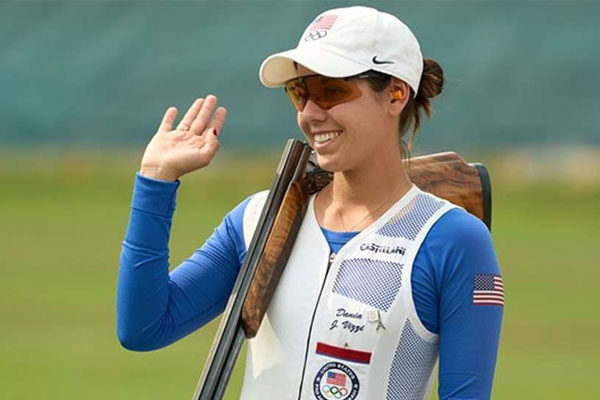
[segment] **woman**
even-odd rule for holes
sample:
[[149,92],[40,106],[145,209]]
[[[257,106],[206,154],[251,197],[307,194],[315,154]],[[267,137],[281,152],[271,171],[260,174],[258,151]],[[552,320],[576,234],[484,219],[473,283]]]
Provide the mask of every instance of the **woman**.
[[[297,124],[315,151],[321,168],[334,172],[333,182],[312,198],[286,269],[256,338],[250,340],[242,398],[395,399],[427,398],[433,368],[439,354],[439,398],[485,399],[490,396],[503,308],[502,283],[490,236],[484,224],[460,208],[416,188],[408,179],[404,164],[403,136],[410,134],[409,143],[419,127],[421,111],[430,114],[429,99],[440,94],[443,84],[443,70],[434,60],[423,60],[418,42],[409,29],[395,17],[364,6],[327,10],[308,26],[295,49],[268,57],[260,68],[260,80],[268,87],[284,86],[297,111]],[[194,331],[223,311],[265,198],[265,192],[250,197],[232,210],[203,246],[169,275],[167,258],[169,233],[179,176],[208,165],[218,148],[218,137],[227,113],[214,96],[196,100],[173,131],[177,110],[168,109],[158,131],[146,149],[135,185],[130,224],[123,246],[118,293],[119,340],[127,349],[144,350],[158,349]]]

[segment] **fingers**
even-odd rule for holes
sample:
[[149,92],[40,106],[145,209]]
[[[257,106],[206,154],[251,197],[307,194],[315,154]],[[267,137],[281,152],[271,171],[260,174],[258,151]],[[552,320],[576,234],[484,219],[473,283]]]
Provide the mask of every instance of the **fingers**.
[[173,122],[174,122],[178,112],[176,108],[174,107],[169,107],[166,111],[160,124],[158,130],[158,132],[166,132],[172,130]]
[[206,128],[217,103],[217,98],[213,95],[208,95],[205,100],[202,106],[195,119],[191,125],[190,132],[197,135],[201,135]]
[[194,102],[190,107],[178,125],[177,130],[185,131],[189,130],[197,115],[201,109],[205,99],[199,98],[194,101]]
[[[195,100],[177,126],[177,130],[182,131],[188,131],[195,135],[202,135],[208,131],[215,136],[220,132],[226,119],[227,111],[224,107],[220,107],[215,111],[217,100],[216,96],[212,95],[208,95],[205,99],[199,98]],[[177,113],[177,108],[171,107],[166,111],[159,127],[159,132],[164,132],[173,130],[173,126]]]

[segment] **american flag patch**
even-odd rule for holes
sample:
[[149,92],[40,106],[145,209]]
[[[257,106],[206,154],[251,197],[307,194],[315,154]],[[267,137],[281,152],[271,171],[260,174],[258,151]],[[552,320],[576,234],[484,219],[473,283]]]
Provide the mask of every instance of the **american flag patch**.
[[344,386],[346,385],[346,376],[344,373],[340,373],[329,371],[327,375],[326,383],[331,385]]
[[325,29],[326,30],[330,29],[333,25],[337,18],[337,15],[333,15],[329,14],[331,15],[324,15],[320,16],[313,22],[309,28],[309,31],[321,29]]
[[474,274],[473,305],[497,305],[504,306],[504,297],[503,280],[500,275],[490,274]]

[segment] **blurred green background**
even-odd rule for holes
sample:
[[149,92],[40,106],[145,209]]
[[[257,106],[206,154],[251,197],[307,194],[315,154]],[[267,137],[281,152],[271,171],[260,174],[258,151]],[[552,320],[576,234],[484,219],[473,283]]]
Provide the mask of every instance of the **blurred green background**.
[[[115,295],[120,246],[127,224],[133,179],[145,146],[167,106],[185,107],[197,96],[215,92],[230,112],[222,137],[222,149],[209,169],[182,178],[171,241],[171,265],[176,265],[202,244],[226,212],[251,193],[269,187],[285,138],[299,137],[294,112],[281,92],[264,89],[257,80],[258,67],[265,56],[294,46],[307,23],[323,9],[357,3],[342,2],[4,2],[0,3],[0,250],[0,399],[133,399],[190,399],[213,337],[215,323],[165,349],[149,353],[128,352],[120,347],[116,338]],[[597,44],[600,2],[440,2],[363,2],[400,16],[418,36],[425,56],[439,60],[449,77],[445,93],[434,104],[435,118],[422,129],[415,154],[451,150],[488,165],[493,181],[493,237],[506,285],[506,305],[493,399],[600,399],[595,380],[600,349],[600,314],[593,299],[600,274],[596,257],[600,244],[600,126],[597,118],[600,56]],[[237,399],[243,371],[237,367],[227,398]]]

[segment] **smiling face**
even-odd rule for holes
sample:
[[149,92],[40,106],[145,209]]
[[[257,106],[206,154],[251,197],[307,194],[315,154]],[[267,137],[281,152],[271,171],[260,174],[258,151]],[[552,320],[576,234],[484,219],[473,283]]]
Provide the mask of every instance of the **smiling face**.
[[[298,125],[317,154],[319,164],[323,169],[334,172],[344,172],[356,169],[378,158],[398,154],[398,143],[397,130],[398,118],[397,105],[389,101],[389,90],[377,93],[372,90],[365,79],[356,79],[357,83],[362,95],[356,99],[334,106],[327,110],[322,109],[313,101],[309,99],[303,110],[298,112],[297,117]],[[299,76],[315,75],[314,72],[298,64]]]

